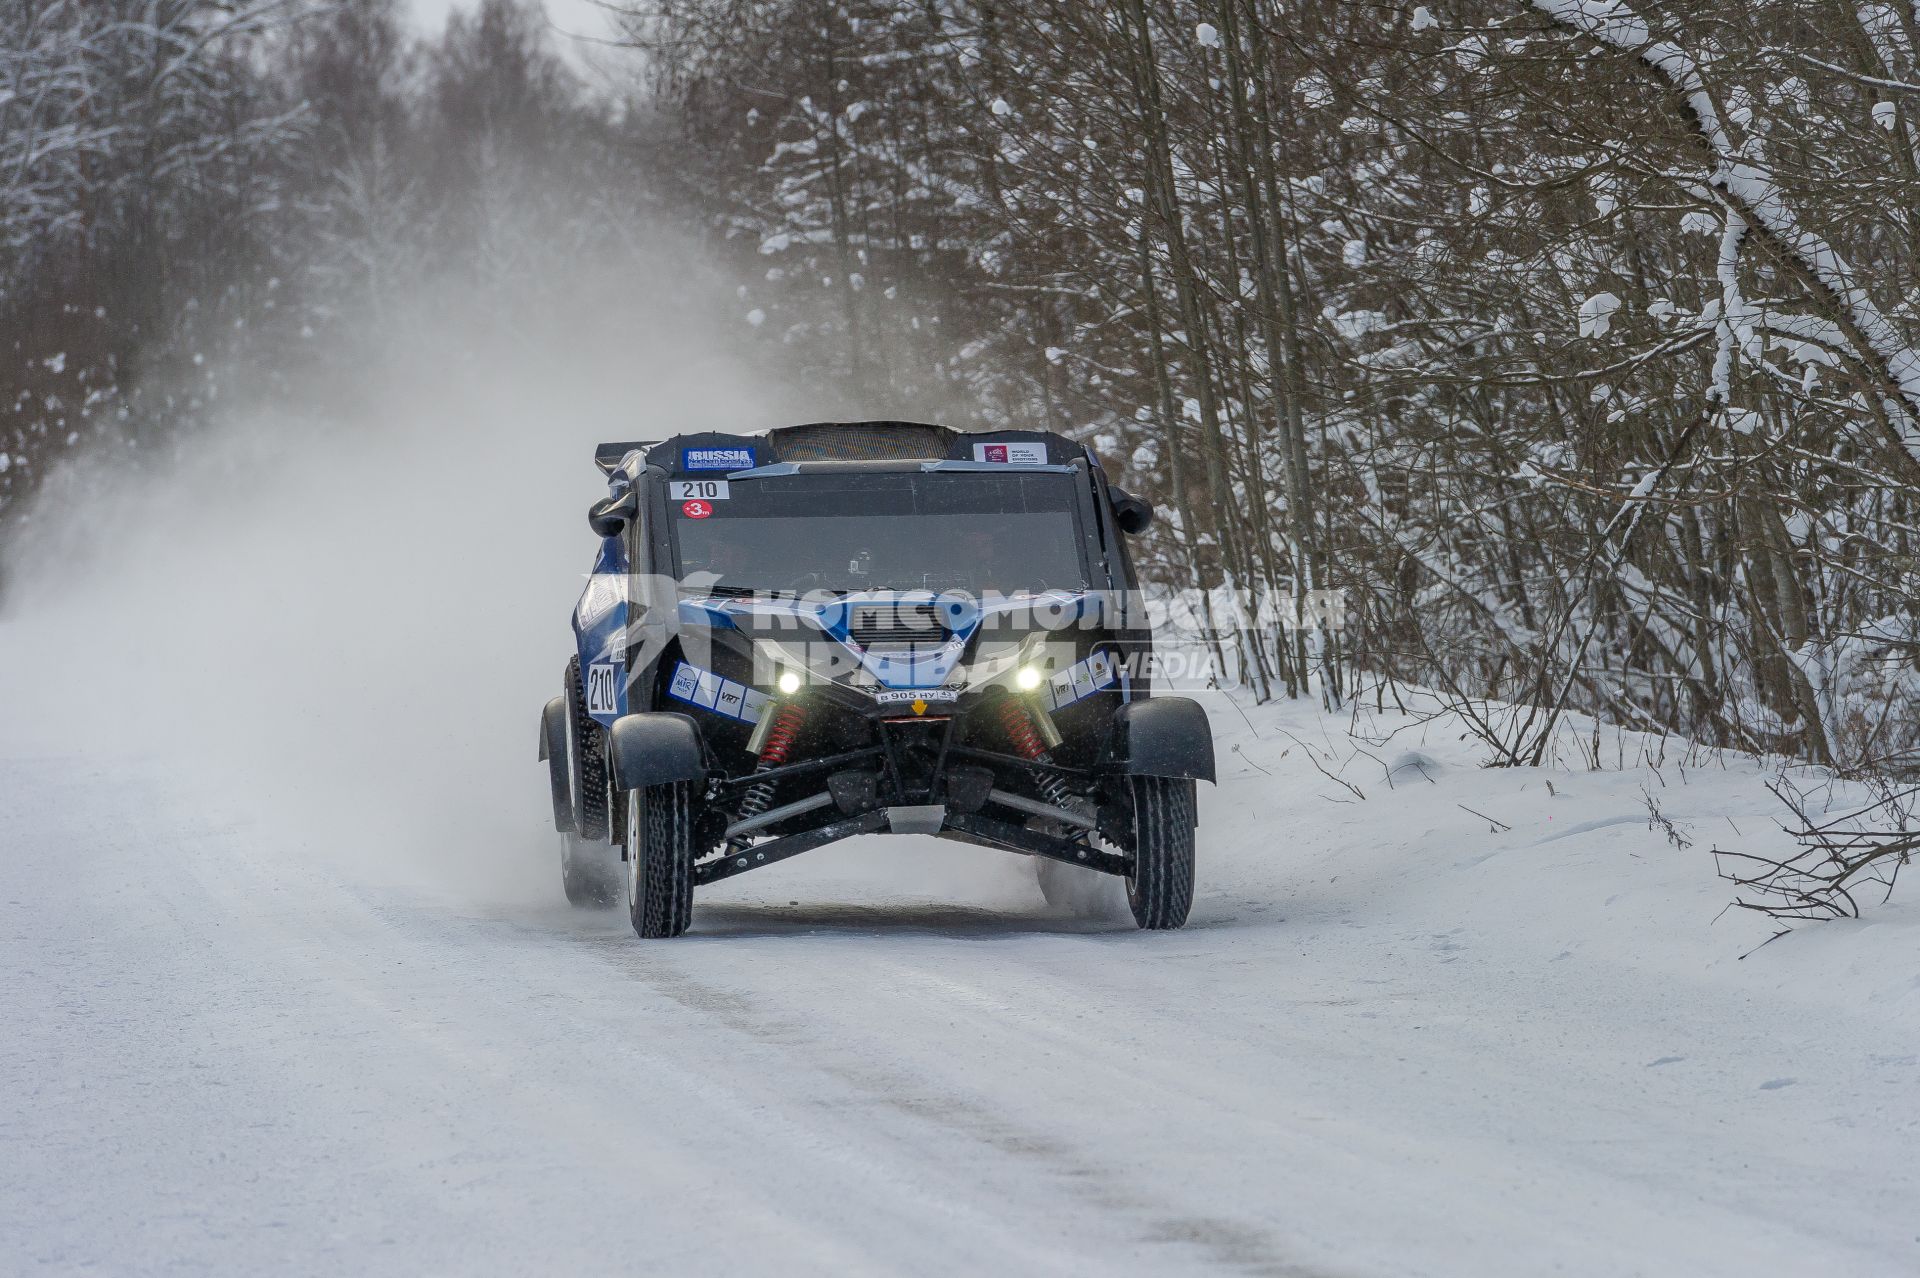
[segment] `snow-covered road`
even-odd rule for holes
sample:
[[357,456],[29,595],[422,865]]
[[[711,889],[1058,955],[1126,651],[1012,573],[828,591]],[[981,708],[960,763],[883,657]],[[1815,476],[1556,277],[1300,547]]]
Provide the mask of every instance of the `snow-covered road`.
[[[0,1273],[1269,1273],[1321,1275],[1910,1275],[1920,1271],[1920,919],[1909,892],[1858,923],[1810,928],[1740,959],[1768,934],[1763,919],[1730,914],[1707,848],[1764,842],[1776,811],[1763,771],[1605,732],[1602,770],[1489,770],[1446,721],[1360,748],[1313,709],[1212,702],[1223,784],[1203,793],[1200,887],[1190,928],[1165,935],[1049,917],[1020,859],[922,839],[832,847],[722,884],[699,899],[689,937],[641,944],[618,912],[576,914],[562,905],[534,723],[566,659],[566,618],[593,549],[580,515],[601,490],[588,460],[596,438],[810,417],[792,396],[763,394],[676,310],[652,329],[584,322],[528,351],[406,345],[408,378],[319,421],[246,415],[172,462],[139,450],[50,490],[0,616]],[[1691,847],[1648,828],[1647,791]]]
[[[0,766],[0,1272],[575,1272],[1515,1274],[1897,1274],[1920,1270],[1920,999],[1913,910],[1800,933],[1740,961],[1751,924],[1709,925],[1724,893],[1704,855],[1647,830],[1640,788],[1653,773],[1478,772],[1430,744],[1388,779],[1304,709],[1239,712],[1215,702],[1229,778],[1206,801],[1202,892],[1189,930],[1165,935],[1048,917],[1018,859],[926,840],[870,840],[741,878],[703,897],[689,938],[641,944],[618,912],[575,914],[559,904],[538,822],[527,823],[525,881],[468,893],[446,869],[401,873],[345,845],[292,838],[178,780],[171,765],[17,755]],[[1765,795],[1754,772],[1668,769],[1662,807],[1689,826],[1766,826]],[[1355,781],[1363,800],[1324,779],[1311,758]]]

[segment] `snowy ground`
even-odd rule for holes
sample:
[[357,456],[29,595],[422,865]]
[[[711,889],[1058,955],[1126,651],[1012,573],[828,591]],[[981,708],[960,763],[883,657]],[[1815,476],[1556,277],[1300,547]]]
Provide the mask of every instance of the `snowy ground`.
[[[1224,781],[1204,794],[1201,887],[1191,927],[1168,935],[1049,917],[1020,859],[921,839],[829,848],[721,885],[700,899],[688,938],[643,945],[617,912],[576,914],[562,904],[534,723],[566,659],[566,618],[592,554],[582,515],[602,489],[588,461],[594,440],[758,422],[887,415],[886,404],[812,405],[763,386],[678,309],[646,325],[582,322],[476,356],[430,323],[402,352],[406,377],[314,421],[245,414],[174,462],[132,450],[52,494],[29,547],[10,543],[8,611],[0,615],[0,1273],[1269,1273],[1312,1275],[1815,1275],[1920,1273],[1920,907],[1908,899],[1765,946],[1764,920],[1729,914],[1707,848],[1767,836],[1776,807],[1757,768],[1667,755],[1656,773],[1628,740],[1605,738],[1610,771],[1491,771],[1444,725],[1356,753],[1339,719],[1212,700]],[[1647,824],[1645,789],[1695,845],[1683,851]]]
[[[1610,771],[1483,771],[1469,746],[1432,729],[1358,756],[1335,721],[1297,706],[1241,710],[1213,701],[1226,777],[1204,801],[1202,888],[1191,927],[1160,936],[1048,917],[1020,860],[928,840],[878,840],[813,854],[711,890],[683,941],[640,944],[619,913],[574,913],[559,903],[528,730],[521,867],[464,877],[458,853],[400,865],[346,839],[288,836],[239,798],[194,788],[175,763],[0,750],[0,1272],[1227,1272],[1317,1275],[1909,1274],[1920,1270],[1920,912],[1897,900],[1859,923],[1820,925],[1741,957],[1767,930],[1729,915],[1705,848],[1768,831],[1774,804],[1752,764]],[[1644,786],[1696,844],[1684,851],[1647,825]]]

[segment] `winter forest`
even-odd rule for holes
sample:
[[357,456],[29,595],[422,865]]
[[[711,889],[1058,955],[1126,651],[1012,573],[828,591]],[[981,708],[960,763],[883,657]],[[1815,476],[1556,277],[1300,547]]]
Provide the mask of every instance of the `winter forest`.
[[1120,482],[1160,507],[1145,559],[1162,586],[1345,597],[1342,629],[1222,626],[1224,657],[1256,698],[1382,698],[1426,688],[1473,725],[1493,764],[1538,764],[1564,713],[1829,768],[1881,786],[1878,836],[1774,887],[1794,910],[1844,909],[1846,887],[1904,857],[1913,840],[1904,793],[1920,766],[1920,17],[1911,5],[1850,0],[1031,0],[611,0],[611,32],[584,70],[532,4],[487,0],[422,37],[389,0],[8,0],[0,25],[0,526],[18,527],[61,459],[94,449],[175,449],[217,405],[346,377],[395,305],[454,273],[517,300],[537,295],[554,253],[620,257],[641,223],[668,219],[704,242],[748,356],[810,386],[879,388],[900,418],[1052,428],[1092,443]]

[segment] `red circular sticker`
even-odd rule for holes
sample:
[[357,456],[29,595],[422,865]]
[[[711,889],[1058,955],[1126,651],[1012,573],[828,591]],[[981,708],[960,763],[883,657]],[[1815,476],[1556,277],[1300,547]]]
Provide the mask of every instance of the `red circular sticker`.
[[695,499],[683,503],[682,512],[685,517],[693,519],[705,519],[713,513],[713,506],[705,500]]

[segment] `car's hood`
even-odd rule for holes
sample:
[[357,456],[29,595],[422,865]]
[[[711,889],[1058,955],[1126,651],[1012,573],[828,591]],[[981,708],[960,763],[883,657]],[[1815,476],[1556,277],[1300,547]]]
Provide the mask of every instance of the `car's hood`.
[[[965,594],[881,592],[856,592],[830,599],[773,597],[692,597],[679,602],[679,624],[722,630],[763,630],[768,621],[791,623],[783,636],[802,642],[828,641],[839,645],[881,688],[891,690],[932,689],[948,685],[981,636],[1001,625],[1024,632],[1036,627],[1065,630],[1100,621],[1102,599],[1098,591],[1052,591],[977,599]],[[927,631],[910,653],[863,645],[855,636],[856,620],[865,609],[929,606],[937,610],[940,629]]]

